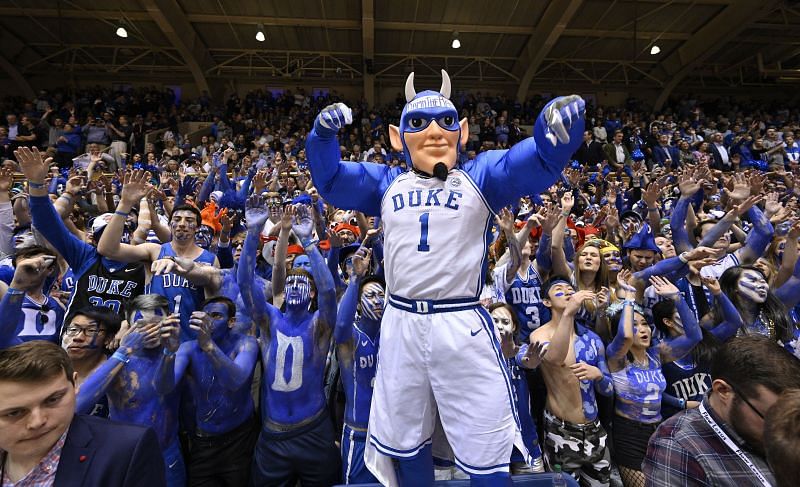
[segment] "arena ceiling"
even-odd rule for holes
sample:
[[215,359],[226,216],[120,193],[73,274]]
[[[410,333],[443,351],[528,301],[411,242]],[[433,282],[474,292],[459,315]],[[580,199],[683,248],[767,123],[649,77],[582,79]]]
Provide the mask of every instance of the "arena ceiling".
[[[658,90],[665,97],[677,87],[733,89],[800,82],[800,1],[761,0],[556,0],[552,1],[516,0],[477,1],[455,0],[106,0],[6,0],[0,4],[0,68],[22,87],[33,77],[43,76],[120,81],[128,80],[193,81],[202,89],[214,89],[232,80],[270,83],[295,79],[334,83],[398,85],[412,69],[419,79],[437,79],[443,66],[461,86],[501,86],[524,97],[530,87],[555,89],[564,86],[640,87]],[[129,36],[121,39],[114,32],[122,22]],[[267,40],[258,43],[255,36],[260,23]],[[456,32],[462,47],[450,47]],[[661,51],[651,54],[654,45]]]

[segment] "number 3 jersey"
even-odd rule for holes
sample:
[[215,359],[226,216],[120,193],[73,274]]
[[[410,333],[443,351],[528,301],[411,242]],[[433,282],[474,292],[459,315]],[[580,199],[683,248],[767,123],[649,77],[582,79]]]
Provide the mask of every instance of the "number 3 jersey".
[[452,169],[445,181],[411,172],[404,173],[393,180],[382,197],[381,210],[385,231],[384,252],[387,287],[392,294],[411,299],[425,299],[436,300],[480,297],[487,261],[487,251],[493,214],[488,203],[470,176],[460,169]]

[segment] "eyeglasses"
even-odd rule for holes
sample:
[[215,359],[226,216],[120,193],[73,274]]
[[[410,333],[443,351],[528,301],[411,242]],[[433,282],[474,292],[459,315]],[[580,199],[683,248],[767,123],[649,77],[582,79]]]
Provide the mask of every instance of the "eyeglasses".
[[87,338],[91,338],[97,335],[101,332],[104,332],[105,330],[98,326],[82,327],[71,325],[66,328],[65,335],[72,337],[78,336],[82,332]]
[[755,407],[752,404],[737,388],[730,384],[728,384],[736,395],[744,401],[750,409],[758,415],[763,421],[764,415]]

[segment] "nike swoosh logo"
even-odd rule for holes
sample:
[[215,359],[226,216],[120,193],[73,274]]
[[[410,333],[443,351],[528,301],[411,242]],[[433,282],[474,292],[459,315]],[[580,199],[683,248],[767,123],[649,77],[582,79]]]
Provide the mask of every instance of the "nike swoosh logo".
[[361,346],[367,346],[369,342],[367,341],[363,341],[362,343],[361,341]]
[[477,329],[479,330],[473,331],[470,332],[473,337],[477,335],[477,334],[481,332],[482,329]]
[[127,272],[131,272],[136,270],[138,269],[124,269],[124,272],[129,273]]

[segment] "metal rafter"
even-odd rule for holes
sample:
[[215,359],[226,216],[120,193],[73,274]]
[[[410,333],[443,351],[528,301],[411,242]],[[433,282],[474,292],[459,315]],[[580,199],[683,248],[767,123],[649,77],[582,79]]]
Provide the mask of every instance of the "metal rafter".
[[205,76],[205,71],[211,64],[211,57],[206,47],[192,27],[176,0],[141,0],[150,16],[156,23],[170,42],[178,51],[185,60],[199,89],[210,93],[210,88]]
[[[669,80],[655,102],[655,109],[659,110],[667,100],[672,91],[676,87],[701,64],[718,51],[730,40],[735,38],[747,27],[773,11],[779,3],[779,0],[739,0],[733,2],[707,23],[679,48],[662,61],[661,66],[667,73],[665,79]],[[711,49],[710,46],[716,46],[718,49]]]
[[582,3],[582,0],[558,0],[549,3],[538,25],[529,39],[512,71],[519,76],[521,80],[516,95],[517,101],[523,101],[528,91],[531,82],[535,73],[562,33]]

